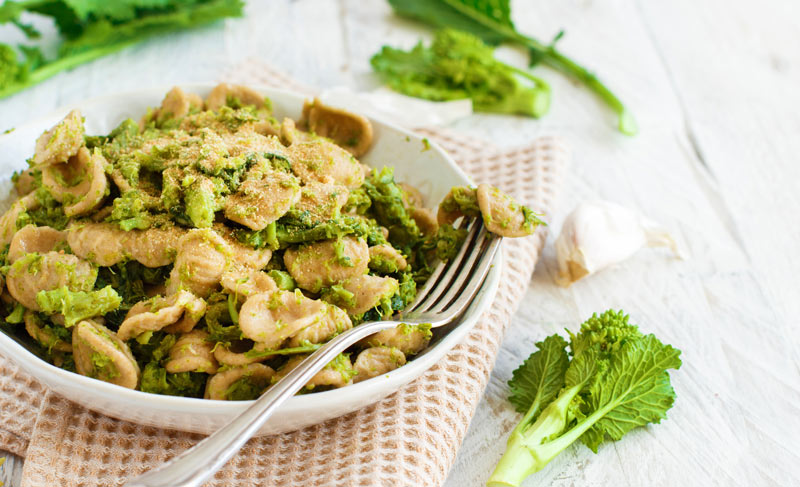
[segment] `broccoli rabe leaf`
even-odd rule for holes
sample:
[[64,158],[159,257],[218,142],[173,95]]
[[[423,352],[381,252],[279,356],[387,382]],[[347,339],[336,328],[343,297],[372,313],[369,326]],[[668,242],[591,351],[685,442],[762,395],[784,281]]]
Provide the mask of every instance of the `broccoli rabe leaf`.
[[539,412],[553,400],[564,385],[564,376],[569,365],[569,361],[566,349],[567,343],[561,336],[553,335],[536,344],[539,350],[535,352],[518,368],[513,373],[512,378],[509,382],[510,392],[509,400],[515,407],[518,412],[523,413],[530,411],[531,419],[535,420]]
[[666,411],[671,408],[675,399],[675,393],[671,385],[667,369],[680,367],[679,351],[668,345],[664,345],[653,335],[647,335],[639,339],[626,341],[620,346],[603,377],[590,387],[586,401],[588,409],[595,412],[587,418],[587,423],[596,417],[596,421],[590,429],[590,434],[581,437],[584,443],[595,452],[606,434],[613,440],[618,440],[631,429],[651,423],[657,423],[666,418]]
[[158,394],[199,398],[203,397],[205,386],[208,376],[207,374],[195,372],[168,373],[165,368],[159,365],[158,362],[148,362],[142,371],[140,386],[140,391]]
[[110,285],[99,290],[86,292],[80,291],[71,291],[65,286],[54,290],[42,290],[37,293],[36,298],[37,303],[43,312],[51,314],[59,313],[64,315],[66,327],[70,327],[84,319],[105,315],[117,309],[122,304],[122,299],[119,295]]
[[539,349],[515,373],[509,384],[512,392],[510,399],[518,411],[527,410],[522,420],[512,432],[505,452],[488,481],[489,486],[518,486],[527,476],[540,470],[568,446],[579,440],[595,452],[604,439],[618,440],[631,429],[664,419],[675,398],[667,370],[681,367],[680,351],[662,343],[654,335],[642,335],[623,313],[610,310],[599,316],[595,315],[584,323],[579,333],[571,336],[571,360],[566,367],[565,341],[556,334],[537,345]]

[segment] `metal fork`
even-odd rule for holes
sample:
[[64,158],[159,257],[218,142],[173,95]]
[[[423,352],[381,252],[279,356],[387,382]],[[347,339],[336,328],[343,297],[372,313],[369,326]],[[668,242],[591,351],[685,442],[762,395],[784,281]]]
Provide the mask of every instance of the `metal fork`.
[[197,487],[222,467],[260,428],[282,403],[299,391],[311,378],[340,353],[360,340],[383,330],[394,328],[403,323],[415,324],[430,323],[431,327],[439,327],[453,322],[460,317],[472,302],[483,283],[499,246],[501,238],[488,233],[480,218],[462,221],[461,227],[468,230],[466,239],[456,257],[446,263],[439,264],[413,302],[404,312],[401,320],[364,323],[337,336],[309,356],[287,375],[273,385],[247,409],[226,425],[196,445],[157,468],[125,483],[123,487]]

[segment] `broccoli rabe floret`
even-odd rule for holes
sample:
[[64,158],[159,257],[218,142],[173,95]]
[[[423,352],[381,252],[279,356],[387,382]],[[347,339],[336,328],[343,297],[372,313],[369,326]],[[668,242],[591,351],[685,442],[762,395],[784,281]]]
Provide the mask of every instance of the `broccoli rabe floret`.
[[203,373],[193,372],[168,373],[165,368],[159,365],[158,362],[150,362],[143,368],[140,384],[140,391],[165,395],[190,397],[199,398],[203,397],[206,382],[208,375]]
[[152,217],[146,208],[143,199],[139,190],[131,190],[119,197],[114,199],[111,214],[108,219],[108,221],[117,223],[122,230],[128,231],[136,229],[143,230],[150,228],[153,222]]
[[403,191],[395,182],[392,168],[385,167],[380,170],[373,170],[369,178],[365,181],[363,186],[372,202],[371,210],[378,224],[389,230],[389,240],[395,248],[407,253],[422,240],[422,233],[406,207],[404,203]]
[[495,59],[494,49],[472,34],[451,29],[444,29],[437,32],[430,47],[426,47],[419,43],[410,52],[386,46],[371,59],[372,66],[393,89],[408,95],[438,101],[462,99],[468,98],[472,100],[474,109],[478,111],[521,114],[536,117],[542,116],[549,109],[550,89],[548,84],[526,72]]
[[186,189],[184,197],[186,212],[192,223],[197,228],[210,228],[214,222],[215,212],[221,209],[215,191],[212,181],[206,178],[196,178]]
[[43,290],[38,292],[36,298],[37,303],[43,312],[51,314],[61,313],[65,319],[65,325],[69,327],[84,319],[105,315],[117,309],[122,304],[122,299],[119,295],[110,285],[99,290],[86,292],[80,291],[71,291],[65,286],[54,290],[47,291]]
[[440,204],[439,208],[449,213],[461,213],[466,216],[479,217],[481,214],[477,199],[477,195],[474,188],[466,187],[453,187]]

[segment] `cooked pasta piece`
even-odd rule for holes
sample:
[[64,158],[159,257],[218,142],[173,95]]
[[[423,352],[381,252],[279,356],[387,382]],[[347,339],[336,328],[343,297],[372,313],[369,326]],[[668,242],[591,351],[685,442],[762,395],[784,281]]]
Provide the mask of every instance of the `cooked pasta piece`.
[[132,389],[137,387],[140,377],[140,369],[129,348],[116,334],[104,326],[90,320],[84,320],[75,325],[72,336],[72,344],[76,371],[82,375],[94,378]]
[[485,184],[480,184],[476,191],[477,201],[487,230],[503,237],[524,237],[532,234],[540,222],[532,212],[527,208],[518,204],[507,194],[498,189]]
[[446,225],[451,224],[459,218],[463,216],[480,216],[480,210],[477,203],[477,197],[475,188],[463,187],[454,187],[447,194],[438,208],[437,219],[439,225]]
[[323,104],[320,100],[315,98],[312,102],[305,100],[300,125],[319,136],[330,138],[337,144],[352,153],[355,157],[359,157],[367,152],[372,143],[373,131],[371,123],[366,117]]
[[411,185],[406,183],[401,182],[397,184],[403,192],[403,199],[404,205],[408,208],[424,208],[424,198],[421,192],[415,187]]
[[45,325],[35,312],[27,310],[24,315],[25,329],[32,338],[48,350],[54,350],[71,353],[73,350],[72,341],[65,341],[60,338],[52,331],[46,328]]
[[128,312],[119,327],[118,336],[123,340],[134,338],[146,332],[164,330],[171,333],[189,333],[206,312],[206,302],[189,292],[182,290],[166,298],[159,296],[135,304]]
[[428,237],[435,236],[439,226],[437,219],[433,211],[427,208],[413,208],[409,210],[411,216],[424,236]]
[[300,187],[295,177],[286,172],[268,167],[255,167],[249,170],[244,181],[239,187],[236,193],[227,198],[224,207],[225,216],[229,219],[255,230],[261,230],[288,212],[291,207],[300,199]]
[[202,372],[210,374],[216,373],[218,369],[218,364],[212,351],[214,344],[208,341],[209,335],[205,330],[193,330],[181,335],[169,351],[169,359],[165,365],[165,369],[169,373],[192,372]]
[[304,328],[291,337],[288,343],[288,347],[301,347],[305,342],[314,344],[326,342],[336,335],[352,328],[352,323],[349,317],[345,311],[335,305],[327,304],[325,315],[316,322],[311,325]]
[[340,185],[324,183],[314,181],[307,183],[301,189],[301,197],[294,207],[298,211],[307,213],[312,222],[316,223],[332,219],[338,216],[342,207],[347,203],[349,191],[346,187]]
[[[337,388],[346,386],[352,383],[353,378],[357,373],[353,367],[347,354],[340,354],[316,374],[306,383],[305,388],[310,389],[321,386],[329,386]],[[277,371],[274,381],[279,380],[284,377],[295,368],[308,356],[306,355],[296,355],[291,357],[285,365]]]
[[202,109],[203,105],[203,99],[195,94],[188,94],[179,87],[176,86],[167,93],[162,101],[160,108],[154,114],[154,118],[161,121],[169,119],[181,119],[193,111]]
[[278,289],[274,280],[266,273],[262,271],[252,271],[236,269],[232,269],[223,273],[220,281],[224,290],[241,298],[246,298],[254,294],[270,292]]
[[395,278],[369,275],[361,275],[343,282],[342,288],[346,291],[352,294],[352,298],[334,301],[335,303],[343,308],[351,315],[358,315],[378,306],[384,301],[389,299],[398,291],[399,283]]
[[237,367],[267,360],[270,357],[266,355],[248,355],[247,352],[253,349],[253,342],[249,340],[239,340],[227,345],[219,342],[214,348],[214,356],[219,364],[224,365]]
[[37,292],[53,290],[65,286],[73,291],[88,291],[93,288],[98,272],[87,262],[71,254],[51,251],[42,254],[30,253],[19,259],[11,266],[6,277],[6,285],[11,296],[28,309],[37,311],[41,309],[36,299]]
[[36,170],[35,168],[29,168],[20,172],[16,173],[15,178],[12,178],[13,183],[18,195],[23,196],[28,194],[36,189],[36,178],[34,174]]
[[406,358],[403,352],[396,348],[381,346],[377,346],[364,349],[359,353],[354,364],[354,368],[359,373],[354,377],[354,382],[358,382],[382,375],[398,368],[406,363]]
[[321,138],[317,138],[310,140],[293,142],[286,150],[292,163],[292,172],[305,183],[318,182],[341,185],[349,188],[356,188],[362,185],[364,181],[364,174],[359,163],[350,153],[328,140]]
[[272,368],[266,365],[258,363],[253,363],[242,367],[233,367],[217,373],[210,377],[206,385],[205,394],[205,399],[224,400],[228,400],[233,385],[241,380],[247,380],[251,386],[262,391],[270,385],[275,372]]
[[7,256],[8,262],[12,264],[27,254],[32,253],[44,254],[55,249],[66,242],[66,233],[52,228],[48,226],[37,226],[30,224],[17,231],[11,241]]
[[108,183],[105,170],[108,163],[99,151],[90,152],[87,148],[83,147],[78,150],[77,154],[69,158],[68,162],[52,164],[42,170],[42,183],[56,200],[64,204],[64,213],[68,216],[75,216],[87,213],[97,207],[106,195],[108,190]]
[[430,325],[414,325],[402,324],[393,329],[384,330],[373,335],[360,342],[367,346],[375,347],[378,346],[393,347],[403,352],[406,356],[416,354],[427,346],[431,338]]
[[67,241],[74,254],[97,265],[105,267],[114,265],[129,257],[126,248],[130,247],[129,241],[133,240],[137,234],[119,229],[115,224],[107,223],[73,222],[67,229]]
[[205,105],[207,110],[217,110],[222,107],[231,105],[240,106],[252,105],[259,109],[267,108],[266,98],[257,92],[245,86],[223,83],[216,86],[207,97]]
[[84,136],[83,118],[78,110],[71,110],[64,119],[40,136],[37,140],[33,162],[34,166],[43,166],[66,161],[77,153],[84,144]]
[[17,230],[17,220],[23,213],[29,210],[35,210],[39,208],[40,204],[33,194],[30,194],[13,203],[11,207],[0,217],[0,247],[10,244]]
[[383,273],[393,273],[404,270],[408,267],[408,263],[402,254],[395,248],[388,244],[380,244],[369,248],[369,254],[370,258],[369,265],[370,269],[373,269]]
[[325,318],[327,309],[323,302],[305,297],[299,289],[293,292],[279,290],[252,295],[243,304],[239,313],[239,325],[241,329],[242,336],[259,343],[267,350],[276,349],[288,338],[305,328]]
[[185,234],[179,242],[175,264],[171,272],[167,288],[167,294],[173,294],[184,288],[200,298],[206,298],[219,287],[220,280],[232,254],[232,249],[220,235],[209,229],[194,229]]
[[287,249],[284,255],[284,262],[288,271],[300,287],[313,292],[318,292],[321,288],[367,273],[369,261],[369,248],[363,239],[352,237],[345,237],[338,240],[328,240],[314,243],[294,249]]
[[147,267],[153,268],[165,266],[175,261],[179,244],[186,231],[174,226],[163,228],[152,228],[145,230],[134,230],[127,232],[133,235],[131,239],[123,239],[123,248],[130,257]]

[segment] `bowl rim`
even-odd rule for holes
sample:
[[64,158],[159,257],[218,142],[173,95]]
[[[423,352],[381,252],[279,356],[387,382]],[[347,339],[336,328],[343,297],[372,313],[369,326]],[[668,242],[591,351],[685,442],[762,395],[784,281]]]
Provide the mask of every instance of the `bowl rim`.
[[[379,386],[378,380],[401,379],[401,376],[413,375],[420,368],[417,378],[440,360],[474,327],[480,317],[493,301],[499,285],[499,277],[504,261],[503,252],[498,252],[493,260],[491,269],[475,300],[465,313],[461,324],[436,343],[405,365],[380,376],[339,388],[306,395],[295,395],[284,402],[280,409],[298,412],[317,409],[327,403],[334,403],[344,400],[346,396],[357,394]],[[127,401],[132,404],[146,401],[150,407],[162,410],[179,411],[187,413],[222,414],[237,413],[252,404],[255,400],[241,401],[230,401],[157,394],[123,387],[66,370],[49,363],[37,356],[5,333],[0,331],[0,351],[12,362],[28,361],[31,368],[39,369],[41,374],[54,376],[63,381],[77,381],[75,387],[91,388],[94,394],[117,401]],[[165,93],[175,85],[194,93],[208,92],[219,83],[182,83],[169,86],[153,86],[146,88],[86,98],[60,107],[47,114],[21,124],[9,133],[0,134],[0,146],[13,132],[32,126],[46,124],[49,120],[61,118],[70,110],[86,105],[99,105],[105,100],[135,97],[153,93]],[[276,95],[300,104],[311,96],[289,90],[257,84],[244,84],[272,99]],[[405,136],[412,141],[422,142],[424,137],[376,114],[365,115],[371,122],[380,124]],[[473,181],[437,143],[430,141],[428,146],[468,184],[474,185]],[[434,351],[441,351],[441,356],[435,357]],[[6,179],[6,174],[0,174],[0,179]],[[41,380],[47,385],[48,380]],[[310,396],[316,400],[309,401]]]

